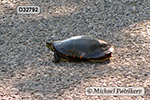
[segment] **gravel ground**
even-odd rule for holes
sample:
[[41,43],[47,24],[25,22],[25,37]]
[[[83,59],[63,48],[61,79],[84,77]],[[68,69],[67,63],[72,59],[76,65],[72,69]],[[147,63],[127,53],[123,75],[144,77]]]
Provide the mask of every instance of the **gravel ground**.
[[[0,99],[22,99],[26,100],[33,99],[61,99],[87,99],[137,99],[150,99],[150,19],[150,0],[40,0],[1,0],[0,3],[0,70]],[[45,44],[46,39],[61,40],[76,35],[91,35],[94,37],[102,39],[107,41],[116,47],[116,51],[113,53],[113,57],[108,61],[100,63],[80,62],[82,63],[68,62],[62,61],[56,64],[52,63],[53,53],[48,50]],[[132,86],[139,86],[144,87],[146,93],[142,96],[89,96],[85,95],[85,88],[91,86],[121,86],[125,87]],[[41,7],[41,13],[36,15],[25,15],[17,14],[16,7],[21,5],[35,5]]]

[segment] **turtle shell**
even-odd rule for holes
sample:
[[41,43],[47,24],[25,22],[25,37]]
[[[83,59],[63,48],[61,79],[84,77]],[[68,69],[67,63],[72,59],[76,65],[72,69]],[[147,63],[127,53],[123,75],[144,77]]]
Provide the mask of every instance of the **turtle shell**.
[[[111,56],[112,51],[113,53],[114,48],[110,44],[105,41],[98,39],[88,36],[74,36],[76,37],[72,37],[61,41],[55,41],[53,45],[53,46],[56,52],[58,52],[59,56],[64,59],[73,60],[73,59],[76,60],[75,58],[86,59],[93,60],[91,59],[95,60],[104,59],[104,56],[108,55]],[[68,57],[65,57],[66,56]]]

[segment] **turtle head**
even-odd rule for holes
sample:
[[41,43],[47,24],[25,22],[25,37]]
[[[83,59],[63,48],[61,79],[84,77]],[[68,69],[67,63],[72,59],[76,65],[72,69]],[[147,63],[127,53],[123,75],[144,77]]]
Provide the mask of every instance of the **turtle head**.
[[52,41],[48,39],[46,42],[46,46],[52,51],[54,52],[55,51],[53,43],[54,44],[54,42],[52,42]]

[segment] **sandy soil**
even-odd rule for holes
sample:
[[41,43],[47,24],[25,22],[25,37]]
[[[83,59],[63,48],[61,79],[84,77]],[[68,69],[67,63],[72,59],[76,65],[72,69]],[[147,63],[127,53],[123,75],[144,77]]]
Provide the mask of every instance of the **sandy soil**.
[[[26,0],[1,0],[0,3],[0,98],[4,100],[12,99],[29,100],[31,99],[36,100],[56,99],[60,100],[64,99],[69,100],[73,99],[77,100],[92,99],[111,99],[115,100],[130,99],[146,100],[150,99],[150,19],[150,0],[76,0]],[[74,62],[68,62],[62,61],[56,64],[52,63],[53,53],[47,49],[45,43],[46,39],[58,40],[62,40],[75,35],[88,35],[105,40],[115,46],[116,50],[113,54],[112,58],[108,61],[99,63],[83,62],[78,63]],[[96,86],[105,87],[109,86],[114,87],[144,87],[146,93],[142,96],[87,96],[85,93],[85,88],[91,86]],[[18,14],[16,10],[17,7],[22,5],[32,5],[39,6],[41,10],[40,14],[29,15]]]

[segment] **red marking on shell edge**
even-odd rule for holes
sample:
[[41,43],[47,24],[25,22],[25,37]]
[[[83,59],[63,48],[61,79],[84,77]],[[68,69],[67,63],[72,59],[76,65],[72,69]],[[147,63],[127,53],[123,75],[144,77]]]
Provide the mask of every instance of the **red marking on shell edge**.
[[75,55],[73,55],[73,58],[75,58]]
[[104,55],[104,57],[108,57],[108,55]]
[[82,56],[78,57],[81,59],[82,59]]
[[68,56],[68,54],[65,55]]
[[89,59],[89,57],[86,58]]

